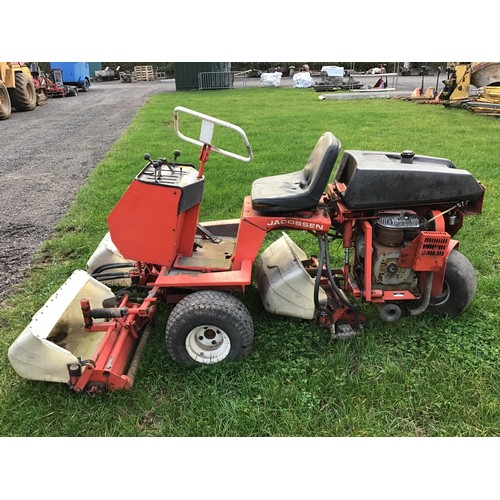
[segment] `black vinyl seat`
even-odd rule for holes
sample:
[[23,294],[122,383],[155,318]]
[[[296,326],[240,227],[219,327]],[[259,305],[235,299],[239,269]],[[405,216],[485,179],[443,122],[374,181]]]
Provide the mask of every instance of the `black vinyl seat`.
[[313,150],[305,166],[301,171],[257,179],[253,182],[251,192],[252,208],[262,214],[291,212],[310,209],[317,205],[325,190],[341,147],[340,143],[331,132],[326,132],[321,136]]

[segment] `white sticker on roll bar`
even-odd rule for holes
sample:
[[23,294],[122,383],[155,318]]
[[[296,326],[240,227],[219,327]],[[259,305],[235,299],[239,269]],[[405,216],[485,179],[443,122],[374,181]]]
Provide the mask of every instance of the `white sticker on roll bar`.
[[212,142],[213,133],[214,129],[214,123],[206,120],[202,120],[200,135],[200,141],[203,143],[207,144],[211,144]]

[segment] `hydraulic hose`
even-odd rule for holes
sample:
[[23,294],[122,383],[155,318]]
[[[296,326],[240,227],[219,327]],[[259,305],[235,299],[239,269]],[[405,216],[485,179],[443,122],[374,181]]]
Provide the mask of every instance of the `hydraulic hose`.
[[322,274],[322,270],[324,261],[324,250],[321,238],[322,237],[318,237],[319,249],[318,267],[315,279],[314,290],[314,302],[315,306],[318,310],[322,309],[319,303],[319,294],[320,282]]
[[123,273],[106,274],[106,273],[102,274],[92,275],[90,276],[92,277],[98,281],[105,281],[119,279],[128,278],[130,277],[129,273],[123,272]]
[[136,265],[132,262],[126,262],[122,263],[115,263],[105,264],[98,267],[91,273],[92,278],[96,276],[94,275],[98,275],[105,271],[112,269],[118,269],[130,267],[134,267]]
[[334,279],[331,269],[329,255],[329,248],[328,235],[324,234],[324,245],[326,253],[327,258],[326,259],[326,266],[328,278],[331,285],[334,290],[337,297],[348,309],[357,311],[357,306],[354,304],[352,304],[348,301],[343,292],[337,285]]
[[323,270],[323,266],[325,258],[325,250],[322,238],[318,235],[319,251],[318,267],[317,271],[314,286],[314,303],[317,310],[321,313],[328,315],[329,318],[332,325],[334,324],[334,320],[333,315],[329,309],[324,307],[320,305],[319,300],[319,295],[320,283],[322,275]]
[[337,285],[334,278],[333,274],[331,270],[329,254],[329,247],[328,236],[326,233],[324,236],[324,244],[326,256],[326,265],[328,278],[331,285],[337,297],[341,302],[344,305],[351,311],[353,312],[355,317],[358,329],[361,325],[358,306],[349,302],[344,293]]

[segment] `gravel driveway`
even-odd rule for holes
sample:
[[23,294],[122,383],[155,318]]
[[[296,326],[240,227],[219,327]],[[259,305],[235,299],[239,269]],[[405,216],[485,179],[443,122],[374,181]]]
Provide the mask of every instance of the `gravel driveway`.
[[[175,79],[162,81],[126,83],[116,82],[93,83],[89,92],[80,92],[77,97],[52,98],[46,104],[30,112],[13,112],[11,118],[0,122],[0,284],[0,305],[10,293],[13,285],[23,277],[35,252],[43,241],[48,237],[67,211],[80,187],[84,184],[90,171],[97,165],[126,128],[137,111],[151,94],[175,91]],[[398,77],[398,89],[412,90],[421,84],[421,77]],[[247,79],[246,86],[250,87],[261,86],[260,78]],[[288,77],[281,79],[281,87],[293,87],[293,78]],[[373,85],[378,78],[376,74],[362,83]],[[435,84],[435,77],[426,77],[426,85]]]
[[0,284],[0,305],[11,292],[13,285],[23,277],[35,252],[63,217],[72,203],[79,188],[85,183],[89,173],[102,159],[129,124],[136,112],[152,94],[175,90],[175,81],[138,82],[127,84],[119,82],[93,83],[88,93],[80,92],[77,97],[52,98],[45,104],[30,112],[13,112],[11,118],[0,122]]

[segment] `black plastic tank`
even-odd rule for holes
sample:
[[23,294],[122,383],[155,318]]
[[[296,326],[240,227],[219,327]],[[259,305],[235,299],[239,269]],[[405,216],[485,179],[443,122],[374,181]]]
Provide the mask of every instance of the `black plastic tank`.
[[416,155],[410,151],[397,153],[345,150],[335,175],[336,186],[344,203],[351,209],[388,208],[423,205],[431,203],[437,203],[475,201],[483,196],[483,188],[471,173],[465,170],[459,169],[448,159]]

